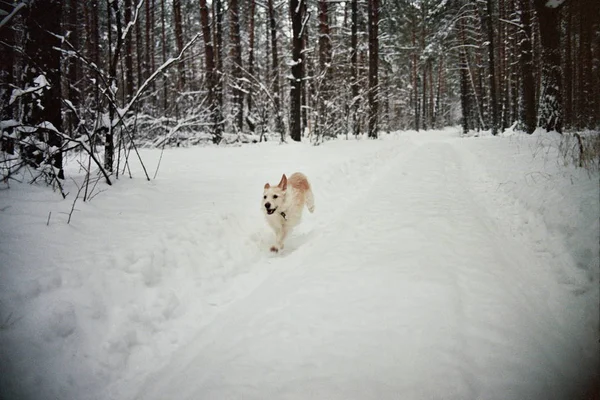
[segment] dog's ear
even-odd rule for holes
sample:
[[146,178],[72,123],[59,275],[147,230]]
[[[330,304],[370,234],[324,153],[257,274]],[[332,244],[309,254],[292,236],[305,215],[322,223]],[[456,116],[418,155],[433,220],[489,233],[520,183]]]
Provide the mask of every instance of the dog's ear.
[[268,183],[267,182],[264,186],[264,189],[269,189],[270,188],[270,184]]
[[280,183],[279,181],[278,187],[282,189],[282,190],[286,190],[287,186],[287,178],[285,174],[283,174]]

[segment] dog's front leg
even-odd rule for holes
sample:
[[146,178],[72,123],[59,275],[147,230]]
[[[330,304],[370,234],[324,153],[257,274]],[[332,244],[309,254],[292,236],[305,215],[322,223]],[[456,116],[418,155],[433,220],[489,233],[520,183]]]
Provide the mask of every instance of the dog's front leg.
[[276,244],[269,249],[273,252],[278,252],[278,251],[283,249],[284,247],[284,241],[287,235],[288,231],[286,227],[282,226],[281,228],[276,231]]

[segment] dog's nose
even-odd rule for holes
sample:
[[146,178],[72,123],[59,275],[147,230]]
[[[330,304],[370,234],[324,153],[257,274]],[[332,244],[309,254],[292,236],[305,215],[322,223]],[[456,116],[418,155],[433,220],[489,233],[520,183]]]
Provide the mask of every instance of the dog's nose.
[[270,209],[271,205],[271,204],[267,202],[266,204],[265,202],[265,207],[266,209]]

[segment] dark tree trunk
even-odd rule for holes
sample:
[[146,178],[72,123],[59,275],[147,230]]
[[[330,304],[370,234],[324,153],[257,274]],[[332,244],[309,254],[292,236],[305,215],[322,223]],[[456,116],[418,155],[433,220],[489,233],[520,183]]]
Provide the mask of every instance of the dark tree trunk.
[[[150,0],[145,0],[145,50],[144,54],[145,58],[144,60],[145,70],[145,79],[149,77],[152,73],[151,68],[151,53],[153,53],[154,46],[151,37],[151,27],[153,27],[153,21],[151,15],[151,7]],[[181,0],[175,0],[173,1],[179,1]]]
[[239,8],[237,0],[229,0],[229,20],[230,50],[230,55],[232,63],[233,97],[233,117],[234,129],[238,132],[242,132],[243,128],[243,86],[242,56],[241,51]]
[[[255,35],[255,16],[256,0],[250,0],[249,17],[249,39],[248,62],[248,72],[250,76],[254,76],[254,57]],[[253,85],[249,86],[247,95],[248,117],[248,122],[249,128],[253,133],[255,129],[255,123],[252,119],[253,103]]]
[[368,103],[369,107],[368,122],[368,136],[371,138],[377,138],[378,132],[378,64],[379,42],[378,32],[379,20],[379,0],[368,0],[369,47],[369,80]]
[[358,65],[358,37],[357,33],[358,21],[358,0],[352,0],[351,6],[352,12],[351,43],[351,71],[352,99],[351,108],[352,106],[352,116],[353,134],[358,136],[359,132],[358,114],[359,102]]
[[460,31],[459,32],[462,46],[459,51],[460,88],[460,95],[462,116],[461,121],[462,122],[463,134],[468,134],[470,127],[470,117],[472,106],[470,99],[469,88],[469,64],[467,56],[467,51],[465,47],[465,33],[464,20],[459,22]]
[[[130,99],[133,94],[134,89],[133,66],[133,46],[132,35],[128,34],[125,41],[125,97],[127,101]],[[124,11],[125,25],[132,21],[132,0],[125,0],[124,4],[125,8]]]
[[535,92],[535,82],[533,74],[533,53],[531,40],[532,36],[531,11],[527,0],[519,0],[522,30],[522,37],[520,43],[520,56],[519,60],[521,72],[521,78],[519,108],[520,112],[519,119],[523,130],[529,134],[533,133],[536,127]]
[[[78,63],[79,61],[74,57],[68,58],[68,74],[67,78],[68,94],[68,99],[76,109],[80,103],[80,94],[78,86],[79,74]],[[78,20],[79,15],[78,0],[69,0],[69,13],[68,15],[69,25],[68,29],[70,30],[69,41],[73,46],[78,49],[80,48],[79,39],[79,25]],[[76,117],[69,112],[68,114],[68,125],[70,130],[74,130],[77,126],[78,122]]]
[[[43,75],[48,83],[47,87],[33,94],[35,101],[30,102],[31,106],[25,115],[24,122],[37,128],[38,138],[43,140],[47,134],[47,145],[60,149],[62,145],[62,137],[46,123],[50,123],[58,132],[62,132],[61,103],[61,73],[60,52],[53,48],[61,46],[60,41],[52,34],[61,35],[62,0],[36,0],[31,3],[26,16],[27,36],[25,51],[29,65],[25,67],[26,80],[31,87],[38,86],[41,82],[39,77]],[[50,159],[45,160],[58,170],[57,177],[64,180],[62,151],[54,151]],[[39,165],[44,161],[42,156],[33,155],[28,161],[35,165]]]
[[563,106],[564,114],[563,123],[565,128],[572,128],[572,81],[573,77],[572,58],[572,54],[573,28],[572,23],[573,5],[571,1],[565,7],[566,14],[564,22],[566,34],[565,35],[565,59],[563,77],[564,75],[564,87]]
[[[167,55],[166,46],[166,26],[165,28],[166,21],[165,4],[165,0],[161,0],[161,43],[162,63],[164,64],[166,61],[166,53]],[[166,113],[168,106],[168,84],[167,75],[163,73],[162,77],[163,83],[163,109]]]
[[271,48],[272,64],[271,62],[273,89],[273,94],[275,110],[274,111],[275,115],[276,129],[281,135],[281,140],[283,141],[285,137],[285,128],[283,120],[281,105],[281,95],[279,71],[279,61],[278,50],[277,31],[275,13],[273,4],[273,0],[268,0],[268,14],[270,30]]
[[562,101],[561,96],[562,92],[561,71],[561,66],[559,18],[560,6],[555,8],[546,6],[547,0],[534,0],[534,2],[539,20],[540,35],[542,50],[542,72],[541,95],[539,101],[539,108],[538,115],[539,125],[548,131],[553,131],[562,132]]
[[416,30],[416,20],[413,15],[411,26],[412,26],[411,37],[411,42],[413,50],[411,60],[411,76],[413,97],[412,100],[414,112],[415,121],[415,125],[414,127],[417,132],[420,128],[420,120],[419,103],[418,90],[419,92],[418,83],[418,58],[417,53]]
[[210,116],[210,120],[212,123],[213,142],[217,144],[221,141],[222,137],[220,130],[218,129],[219,124],[217,110],[218,104],[215,91],[216,87],[217,76],[213,45],[212,41],[210,25],[208,8],[205,0],[200,0],[200,9],[201,21],[205,50],[206,80],[208,88],[208,101]]
[[[182,23],[181,6],[181,0],[173,0],[173,15],[174,19],[175,39],[176,44],[178,53],[182,51],[184,46],[183,29]],[[182,59],[178,63],[178,90],[182,91],[186,83],[185,68],[185,63]]]
[[213,0],[213,21],[216,21],[216,28],[214,34],[215,61],[216,63],[216,88],[215,92],[217,100],[216,118],[217,124],[215,134],[221,136],[223,131],[223,54],[222,45],[223,29],[222,27],[223,13],[221,0]]
[[318,0],[319,12],[318,16],[319,22],[319,36],[318,40],[319,50],[319,59],[320,87],[318,99],[318,108],[317,123],[315,127],[317,136],[323,135],[328,124],[328,113],[326,107],[329,97],[329,93],[330,89],[329,84],[330,78],[329,67],[331,63],[331,44],[330,31],[328,17],[328,4],[326,0]]
[[292,61],[291,74],[292,72],[290,95],[290,135],[293,141],[301,141],[301,114],[302,74],[303,50],[302,25],[304,17],[304,8],[302,3],[306,0],[290,0],[290,14],[292,22]]
[[495,61],[495,52],[493,18],[494,13],[492,0],[487,0],[487,13],[484,14],[485,16],[488,46],[488,57],[490,100],[491,122],[491,131],[494,136],[498,134],[499,123],[498,122],[498,105],[497,98],[496,75],[495,70],[496,66]]

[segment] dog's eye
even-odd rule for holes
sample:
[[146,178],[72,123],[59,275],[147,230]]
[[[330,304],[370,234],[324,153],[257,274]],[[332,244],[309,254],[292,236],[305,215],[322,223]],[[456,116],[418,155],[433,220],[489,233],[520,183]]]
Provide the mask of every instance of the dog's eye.
[[268,197],[265,195],[262,197],[265,199]]
[[273,199],[277,199],[279,197],[277,195],[273,195]]

